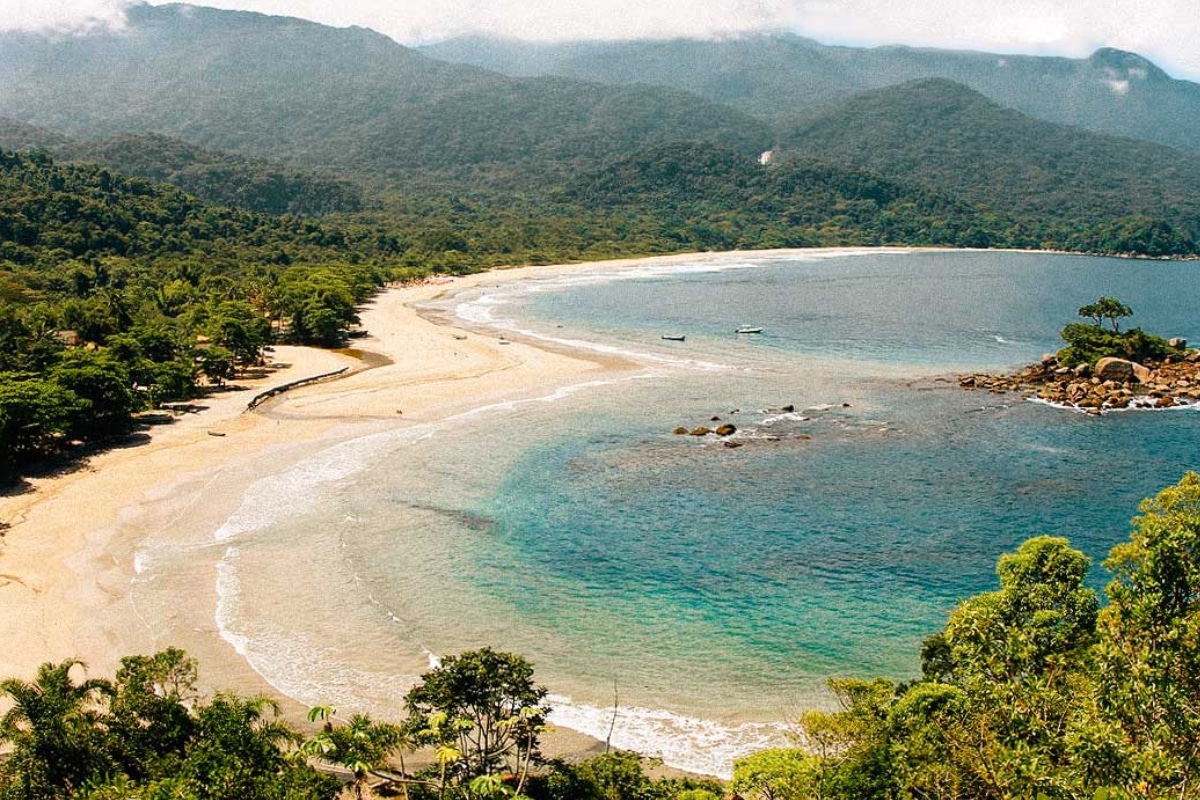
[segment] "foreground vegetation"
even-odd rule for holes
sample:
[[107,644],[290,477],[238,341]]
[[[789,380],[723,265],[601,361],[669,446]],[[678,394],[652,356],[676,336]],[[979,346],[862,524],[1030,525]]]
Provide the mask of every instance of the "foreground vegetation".
[[[79,662],[43,665],[32,683],[13,678],[0,683],[7,704],[0,735],[13,751],[0,765],[0,799],[315,800],[348,791],[362,797],[366,783],[386,778],[390,792],[412,798],[571,800],[713,800],[722,796],[775,800],[1006,800],[1010,798],[1093,800],[1195,797],[1200,783],[1200,474],[1188,473],[1180,483],[1143,502],[1129,541],[1111,549],[1106,606],[1086,583],[1089,559],[1060,538],[1037,536],[999,559],[1000,588],[963,601],[921,649],[922,676],[913,681],[838,679],[830,682],[842,710],[808,712],[797,722],[798,747],[764,751],[738,761],[729,786],[706,780],[650,779],[637,755],[613,752],[575,763],[543,759],[539,746],[550,708],[527,660],[487,649],[449,656],[402,699],[406,718],[396,725],[356,715],[342,721],[331,708],[314,708],[308,719],[323,724],[306,738],[281,720],[271,702],[220,693],[206,700],[196,697],[196,663],[177,650],[125,658],[114,680],[84,679]],[[315,767],[339,766],[348,788]]]

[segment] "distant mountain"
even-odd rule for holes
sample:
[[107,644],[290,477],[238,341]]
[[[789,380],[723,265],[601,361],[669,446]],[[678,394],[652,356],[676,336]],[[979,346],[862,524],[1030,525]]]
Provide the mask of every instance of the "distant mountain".
[[159,183],[170,183],[209,203],[269,214],[317,215],[338,212],[357,212],[364,207],[362,188],[349,181],[313,172],[286,168],[270,162],[203,148],[158,134],[124,135],[101,141],[82,141],[46,129],[0,118],[0,149],[15,151],[44,150],[62,162],[92,163]]
[[597,165],[605,158],[680,137],[734,144],[749,153],[767,147],[771,135],[762,122],[678,90],[615,87],[562,79],[519,80],[479,69],[432,60],[373,32],[361,28],[336,29],[294,19],[176,5],[130,7],[128,30],[64,38],[24,33],[0,34],[0,114],[77,136],[159,133],[203,146],[379,178],[440,171],[445,176],[507,184],[515,173],[527,184],[554,178],[559,163]]
[[781,136],[781,152],[862,168],[945,191],[973,203],[1007,211],[1068,219],[1139,214],[1162,218],[1186,225],[1194,233],[1200,233],[1200,159],[1158,145],[1094,133],[1036,120],[995,103],[965,86],[934,78],[865,93]]
[[65,145],[71,142],[70,138],[54,131],[7,118],[0,118],[0,149],[6,149],[11,151],[22,150],[47,150]]
[[842,101],[856,93],[925,78],[943,78],[966,85],[997,102],[1043,120],[1149,141],[1200,153],[1200,84],[1173,79],[1141,55],[1103,48],[1086,59],[1020,56],[890,46],[867,49],[824,45],[802,37],[780,34],[715,41],[685,40],[548,44],[538,44],[475,37],[454,40],[422,48],[423,53],[446,61],[477,66],[517,76],[555,75],[618,85],[640,83],[681,89],[768,119],[777,120]]

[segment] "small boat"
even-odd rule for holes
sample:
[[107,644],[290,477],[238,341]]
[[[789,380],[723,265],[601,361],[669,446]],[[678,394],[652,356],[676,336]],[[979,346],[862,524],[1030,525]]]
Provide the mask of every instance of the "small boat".
[[660,337],[664,340],[675,341],[683,342],[686,338],[685,335],[663,335]]
[[740,334],[761,334],[763,329],[760,327],[753,327],[744,325],[736,329],[735,333]]

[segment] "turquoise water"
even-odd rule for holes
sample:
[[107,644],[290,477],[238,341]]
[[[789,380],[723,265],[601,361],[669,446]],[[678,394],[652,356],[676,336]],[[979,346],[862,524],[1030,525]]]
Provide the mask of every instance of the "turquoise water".
[[[653,658],[658,673],[638,675],[655,693],[667,691],[680,674],[680,661],[703,661],[741,703],[766,710],[781,703],[780,685],[809,699],[823,677],[837,674],[913,676],[920,639],[937,629],[957,600],[994,587],[995,558],[1032,534],[1064,535],[1099,562],[1126,533],[1138,501],[1198,465],[1200,415],[1190,411],[1111,415],[1099,420],[1031,403],[961,390],[942,381],[898,379],[954,365],[1004,367],[1023,363],[1059,346],[1057,331],[1079,306],[1104,293],[1124,298],[1139,314],[1129,323],[1177,336],[1196,330],[1197,265],[1019,254],[938,253],[860,256],[830,261],[775,260],[756,268],[669,274],[530,293],[509,310],[527,326],[565,336],[652,344],[661,332],[685,333],[688,358],[749,365],[762,374],[726,386],[712,375],[679,375],[631,403],[536,447],[513,465],[497,490],[471,510],[492,521],[503,548],[478,566],[477,585],[497,597],[512,597],[520,615],[572,632],[575,647],[615,663],[624,655],[671,648],[673,659]],[[814,357],[847,360],[844,386],[824,378],[832,408],[764,428],[768,414],[722,411],[787,402],[800,391],[788,377],[789,363]],[[730,451],[671,436],[663,407],[688,426],[707,420],[707,413],[783,437]],[[731,336],[738,324],[763,326],[762,336]],[[693,709],[714,693],[706,687],[689,699]],[[839,406],[848,385],[857,397],[850,409]],[[1102,589],[1105,575],[1097,563],[1092,584]]]
[[[1200,466],[1200,415],[1192,409],[1109,414],[1099,419],[1002,396],[962,391],[950,377],[956,369],[1014,367],[1058,347],[1057,329],[1101,293],[1122,298],[1147,330],[1200,339],[1198,265],[1006,253],[870,253],[844,256],[722,256],[616,272],[582,268],[570,276],[465,292],[442,306],[474,324],[610,352],[626,352],[639,365],[602,383],[419,430],[349,444],[296,473],[279,476],[262,497],[285,497],[287,520],[246,522],[231,521],[220,540],[237,547],[223,564],[219,623],[264,675],[306,702],[356,702],[373,709],[389,708],[383,676],[418,673],[429,656],[487,644],[525,653],[556,697],[562,724],[605,736],[615,696],[620,709],[614,743],[664,754],[670,764],[721,774],[735,755],[779,738],[778,726],[804,707],[828,702],[823,682],[834,675],[913,677],[922,638],[938,629],[957,600],[994,587],[995,558],[1033,534],[1063,535],[1097,561],[1093,586],[1106,580],[1098,562],[1127,532],[1138,501]],[[709,424],[714,415],[739,427],[736,450],[708,437],[676,436],[674,427]],[[740,324],[762,326],[762,335],[736,336]],[[319,597],[300,589],[320,582]]]

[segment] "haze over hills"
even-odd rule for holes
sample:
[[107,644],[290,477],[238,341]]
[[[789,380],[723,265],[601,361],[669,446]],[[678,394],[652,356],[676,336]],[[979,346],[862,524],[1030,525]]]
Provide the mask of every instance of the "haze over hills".
[[[69,37],[0,33],[0,116],[0,148],[43,147],[61,160],[94,161],[130,174],[174,183],[212,202],[274,213],[356,212],[364,204],[355,186],[364,184],[375,207],[369,221],[409,248],[407,257],[450,269],[502,260],[794,243],[951,244],[981,246],[1071,246],[1108,252],[1193,253],[1200,230],[1200,161],[1183,151],[1031,118],[946,78],[897,82],[935,66],[976,82],[991,74],[996,85],[1052,106],[1071,86],[1077,112],[1099,84],[1104,102],[1165,104],[1147,118],[1172,130],[1171,91],[1185,98],[1200,86],[1172,80],[1136,56],[1103,50],[1090,60],[1020,58],[1001,66],[993,56],[893,48],[831,48],[797,37],[776,36],[727,41],[531,46],[474,41],[474,59],[515,72],[575,71],[588,77],[511,77],[476,66],[441,62],[363,28],[335,29],[300,20],[179,5],[131,7],[128,29]],[[778,158],[765,167],[754,159],[770,148]]]
[[891,46],[868,49],[826,45],[794,35],[778,34],[709,41],[692,40],[543,44],[474,37],[452,40],[420,49],[425,54],[451,62],[469,64],[516,76],[555,75],[614,84],[642,83],[679,88],[774,121],[846,99],[856,93],[925,78],[945,78],[968,86],[997,102],[1043,120],[1156,142],[1200,153],[1200,84],[1173,79],[1144,57],[1118,50],[1100,49],[1087,59],[1006,55]]
[[591,162],[676,138],[685,128],[689,138],[718,140],[756,153],[770,144],[766,127],[748,116],[679,90],[613,87],[562,79],[517,80],[484,70],[434,61],[364,28],[336,29],[294,19],[176,5],[131,7],[128,30],[62,38],[13,33],[0,35],[0,114],[76,136],[155,132],[205,146],[307,166],[329,167],[374,177],[443,169],[467,173],[473,180],[496,165],[504,181],[511,180],[513,160],[532,160],[551,175],[557,162]]

